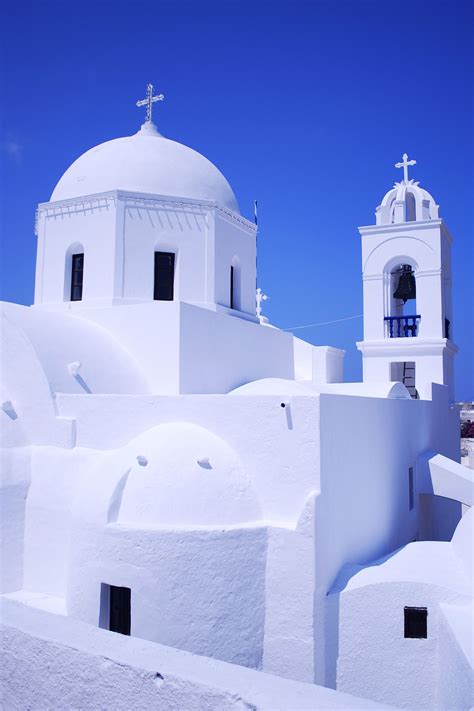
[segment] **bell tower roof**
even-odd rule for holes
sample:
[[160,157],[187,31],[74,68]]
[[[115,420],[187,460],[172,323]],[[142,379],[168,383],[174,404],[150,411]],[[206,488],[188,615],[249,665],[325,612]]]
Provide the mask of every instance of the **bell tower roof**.
[[408,178],[408,166],[415,165],[416,160],[408,160],[408,155],[405,153],[401,162],[394,164],[398,168],[403,168],[404,174],[403,180],[394,184],[393,188],[386,193],[381,203],[376,209],[376,225],[384,225],[416,221],[425,221],[439,218],[439,207],[431,194],[420,186],[418,182]]

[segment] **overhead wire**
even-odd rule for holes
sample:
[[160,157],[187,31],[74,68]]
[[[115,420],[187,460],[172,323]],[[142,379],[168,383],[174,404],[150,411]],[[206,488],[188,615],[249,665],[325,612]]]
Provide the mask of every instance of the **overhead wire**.
[[359,314],[357,315],[351,316],[333,320],[311,324],[294,326],[281,329],[281,330],[286,331],[291,331],[309,328],[331,324],[361,318],[364,314]]

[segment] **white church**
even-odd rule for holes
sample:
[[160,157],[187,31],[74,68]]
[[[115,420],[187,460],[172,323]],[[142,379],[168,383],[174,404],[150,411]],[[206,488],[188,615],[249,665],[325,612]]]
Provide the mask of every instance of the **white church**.
[[[49,201],[38,205],[35,299],[32,307],[2,303],[2,389],[1,576],[2,668],[0,693],[5,709],[154,709],[188,711],[342,709],[470,709],[473,703],[472,472],[460,465],[459,413],[453,402],[454,321],[451,309],[451,235],[434,198],[408,175],[414,164],[405,154],[398,166],[403,176],[376,207],[375,224],[360,228],[364,304],[363,383],[343,383],[343,350],[313,345],[273,326],[262,315],[262,291],[256,292],[256,225],[241,215],[232,187],[212,163],[193,149],[162,136],[151,119],[155,102],[163,99],[147,86],[146,120],[136,134],[100,143],[75,160],[56,184]],[[339,425],[341,410],[351,423],[340,446]]]

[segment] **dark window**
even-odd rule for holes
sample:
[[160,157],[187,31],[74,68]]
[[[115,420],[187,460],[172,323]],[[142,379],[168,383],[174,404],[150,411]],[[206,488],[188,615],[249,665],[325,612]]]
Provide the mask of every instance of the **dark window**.
[[71,301],[75,301],[82,300],[83,284],[84,260],[84,253],[74,254],[72,256],[71,285]]
[[445,330],[444,336],[446,339],[450,339],[450,320],[446,318],[445,319],[445,327],[444,332]]
[[126,635],[130,635],[131,625],[131,592],[130,588],[122,587],[110,586],[109,619],[109,630]]
[[234,266],[231,266],[230,269],[230,308],[234,310]]
[[154,279],[154,300],[159,300],[172,301],[174,298],[174,280],[175,254],[166,252],[155,252]]
[[404,607],[404,638],[427,638],[427,616],[428,612],[426,607]]
[[409,508],[411,511],[414,507],[414,472],[413,467],[410,467],[408,471],[409,475]]

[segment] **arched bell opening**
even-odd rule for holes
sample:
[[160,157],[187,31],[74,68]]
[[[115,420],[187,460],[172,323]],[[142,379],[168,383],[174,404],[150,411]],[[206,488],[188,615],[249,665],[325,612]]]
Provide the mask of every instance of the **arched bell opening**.
[[386,272],[386,305],[385,314],[386,336],[391,338],[414,337],[418,335],[420,316],[417,311],[416,290],[416,265],[408,259],[401,260],[391,264]]

